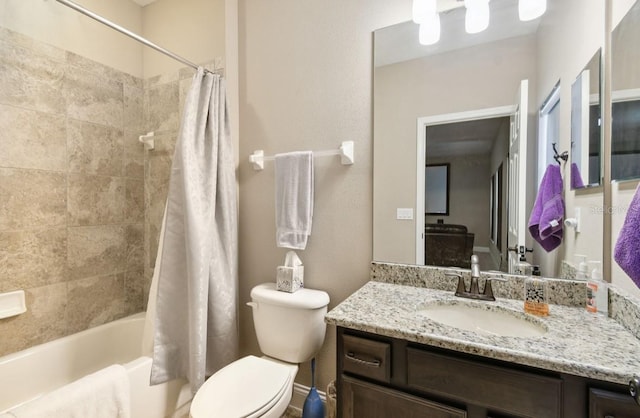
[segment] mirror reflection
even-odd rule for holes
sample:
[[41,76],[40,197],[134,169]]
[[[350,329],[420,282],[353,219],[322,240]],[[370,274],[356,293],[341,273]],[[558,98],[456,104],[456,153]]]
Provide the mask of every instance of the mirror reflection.
[[[591,261],[602,258],[602,212],[582,209],[584,225],[579,233],[573,230],[565,231],[563,244],[549,253],[534,242],[526,227],[538,189],[540,166],[545,164],[538,156],[547,154],[538,137],[538,110],[559,80],[573,80],[602,44],[603,38],[597,28],[604,25],[604,7],[590,8],[577,19],[571,9],[581,7],[580,2],[571,2],[557,8],[550,8],[542,18],[529,22],[518,22],[517,0],[491,1],[491,23],[486,31],[472,36],[464,33],[464,9],[453,9],[440,14],[442,33],[438,43],[427,46],[418,45],[418,25],[408,22],[374,31],[374,239],[373,246],[374,260],[398,263],[465,266],[469,248],[483,260],[482,269],[507,271],[522,259],[529,263],[539,265],[543,276],[558,277],[566,259],[573,261],[575,253],[586,254]],[[425,209],[428,202],[424,173],[428,164],[450,164],[449,215],[429,215]],[[602,205],[602,193],[579,196],[565,192],[567,217],[572,216],[579,206],[597,207]],[[570,150],[570,106],[562,106],[559,117],[559,150]],[[454,255],[435,255],[428,249],[435,234],[449,234],[445,237],[456,242]],[[522,147],[512,148],[515,126],[522,135]],[[487,140],[485,120],[499,120]],[[563,176],[568,180],[569,164],[562,163]],[[414,213],[416,218],[400,217],[401,213]],[[561,87],[570,91],[570,81]]]
[[600,74],[601,50],[597,51],[572,84],[571,97],[572,106],[571,111],[571,189],[577,189],[592,186],[598,186],[601,182],[601,137]]
[[611,172],[612,180],[626,180],[640,178],[640,50],[637,45],[640,40],[640,3],[636,2],[612,32],[611,48],[612,60],[612,141]]

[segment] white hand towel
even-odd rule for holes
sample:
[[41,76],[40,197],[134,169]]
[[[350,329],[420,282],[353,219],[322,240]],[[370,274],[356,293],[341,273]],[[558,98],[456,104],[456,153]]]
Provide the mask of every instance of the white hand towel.
[[122,365],[112,365],[62,387],[7,412],[7,416],[21,418],[130,418],[130,391],[128,377],[126,371]]
[[277,154],[275,158],[275,196],[276,218],[276,241],[278,247],[305,250],[308,238],[311,233],[313,210],[314,180],[313,155],[311,151]]

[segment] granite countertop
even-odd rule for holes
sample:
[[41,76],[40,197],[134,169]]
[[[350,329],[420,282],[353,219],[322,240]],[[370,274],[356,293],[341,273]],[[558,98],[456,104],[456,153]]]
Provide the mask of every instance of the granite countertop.
[[[453,292],[420,287],[370,281],[329,312],[325,318],[327,323],[339,326],[428,345],[568,374],[627,385],[632,376],[640,374],[640,341],[616,321],[604,315],[588,313],[585,308],[551,305],[549,317],[538,317],[523,313],[523,302],[519,300],[498,298],[496,302],[476,301],[455,297]],[[485,335],[440,324],[421,315],[418,311],[428,304],[459,303],[479,304],[483,309],[496,310],[503,308],[520,312],[531,321],[540,323],[549,330],[541,336],[523,338]]]

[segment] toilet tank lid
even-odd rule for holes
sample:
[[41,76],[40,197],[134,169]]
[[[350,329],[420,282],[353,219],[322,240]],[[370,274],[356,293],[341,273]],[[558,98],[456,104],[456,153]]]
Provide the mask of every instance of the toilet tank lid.
[[253,288],[251,292],[251,297],[252,301],[303,309],[316,309],[325,307],[329,304],[330,298],[326,292],[319,290],[303,288],[295,292],[291,293],[277,290],[275,283],[264,283]]

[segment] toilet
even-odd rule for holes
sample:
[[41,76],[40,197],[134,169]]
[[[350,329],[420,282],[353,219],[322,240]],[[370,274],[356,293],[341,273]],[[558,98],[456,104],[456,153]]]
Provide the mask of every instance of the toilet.
[[264,356],[260,357],[249,355],[226,366],[207,379],[194,396],[190,409],[190,417],[195,418],[252,418],[257,417],[278,418],[283,414],[290,402],[293,391],[293,385],[298,369],[298,364],[310,360],[318,351],[324,342],[326,327],[324,320],[330,296],[324,291],[303,288],[293,293],[277,291],[275,283],[264,283],[253,288],[251,292],[251,302],[247,303],[252,309],[255,330],[260,349]]

